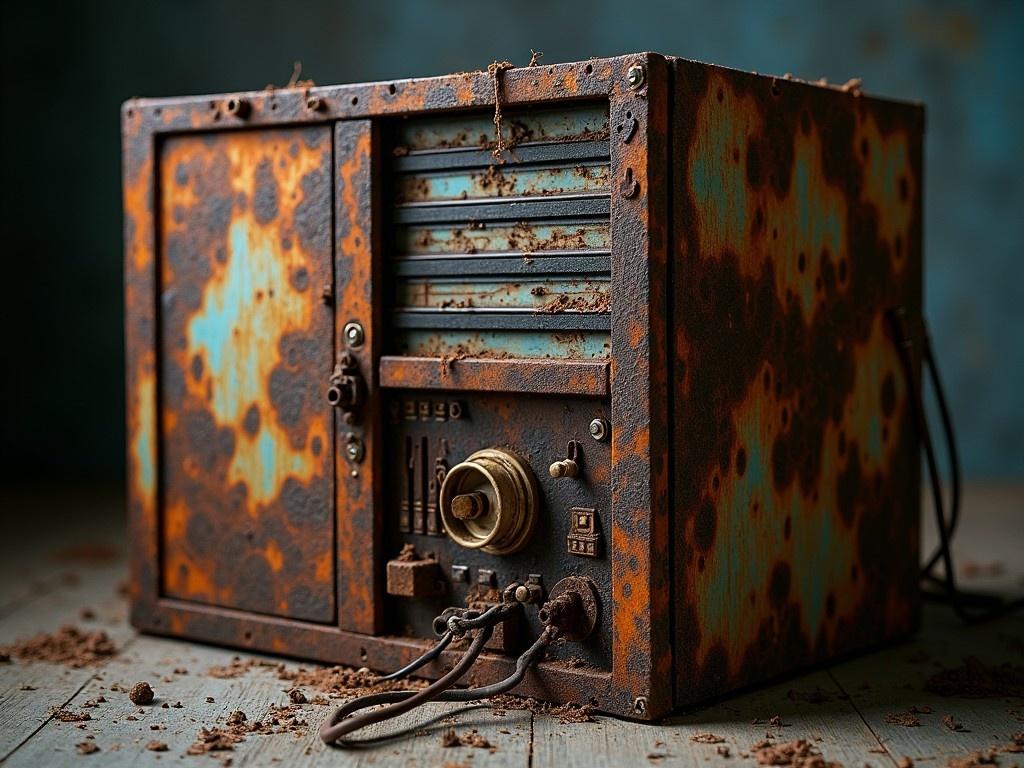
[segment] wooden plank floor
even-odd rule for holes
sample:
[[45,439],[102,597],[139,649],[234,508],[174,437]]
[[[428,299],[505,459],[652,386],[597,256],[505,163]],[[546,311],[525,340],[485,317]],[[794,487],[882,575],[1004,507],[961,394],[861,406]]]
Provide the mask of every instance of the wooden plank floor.
[[[13,526],[0,546],[0,646],[66,624],[107,632],[120,651],[105,664],[79,669],[46,663],[0,663],[0,761],[12,766],[113,765],[214,765],[210,757],[231,765],[416,766],[657,766],[757,765],[752,746],[769,735],[778,743],[805,738],[828,760],[847,766],[900,767],[908,757],[917,765],[942,766],[973,751],[1005,746],[1024,729],[1024,699],[943,697],[924,689],[929,677],[975,656],[987,665],[1024,665],[1024,615],[1017,614],[980,627],[965,627],[941,606],[926,609],[924,631],[913,641],[749,692],[650,726],[599,716],[591,723],[568,723],[526,710],[496,711],[489,706],[432,705],[366,731],[367,745],[346,751],[322,747],[315,730],[336,702],[300,704],[292,710],[305,724],[274,734],[249,734],[231,749],[199,755],[186,754],[201,727],[223,726],[232,711],[243,710],[250,720],[266,720],[271,707],[288,705],[289,681],[280,679],[273,665],[256,666],[233,678],[210,677],[210,667],[230,664],[235,651],[136,634],[126,623],[126,605],[118,589],[126,577],[124,532],[118,516],[110,514],[109,496],[99,493],[68,497],[2,496],[4,518]],[[1024,590],[1024,488],[972,488],[966,497],[966,517],[957,541],[957,557],[972,586],[1011,592]],[[135,707],[122,691],[141,679],[151,682],[158,697],[151,706]],[[442,746],[442,736],[452,728],[460,736],[475,730],[488,747]],[[58,709],[90,715],[85,722],[63,722],[52,714]],[[998,752],[998,765],[1021,764],[1021,754]],[[80,754],[77,745],[87,743],[99,748],[90,754]],[[955,731],[942,723],[947,714],[962,727]],[[925,524],[925,545],[934,540],[933,529]],[[151,741],[166,744],[165,752],[148,749]],[[311,700],[318,691],[303,690]]]

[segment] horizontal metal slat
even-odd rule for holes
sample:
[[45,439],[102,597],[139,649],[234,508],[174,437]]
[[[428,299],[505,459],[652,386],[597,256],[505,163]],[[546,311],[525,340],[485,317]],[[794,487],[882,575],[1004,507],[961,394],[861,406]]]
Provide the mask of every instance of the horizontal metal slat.
[[[502,164],[512,169],[521,164],[550,163],[567,163],[610,158],[609,140],[597,141],[571,141],[541,144],[528,144],[515,147],[510,151],[515,162]],[[484,167],[496,164],[491,150],[457,148],[444,150],[415,152],[394,158],[393,169],[398,172],[414,172]]]
[[379,361],[379,385],[386,388],[439,389],[470,391],[515,392],[606,397],[610,389],[610,365],[607,361],[575,360],[465,358],[453,360],[434,357],[383,356]]
[[399,328],[509,330],[610,330],[611,320],[610,313],[573,312],[569,311],[546,313],[527,309],[521,310],[506,309],[499,312],[467,309],[435,310],[422,309],[392,311],[393,326]]
[[464,276],[515,275],[541,276],[546,275],[576,275],[581,276],[611,274],[611,259],[607,252],[597,255],[590,252],[581,252],[577,255],[562,254],[553,256],[532,254],[525,259],[521,252],[500,254],[489,254],[485,257],[475,254],[446,254],[444,258],[425,257],[397,258],[391,261],[393,275],[399,277],[411,277],[449,275]]
[[399,224],[475,221],[514,221],[532,219],[558,219],[578,217],[602,217],[606,219],[610,216],[610,197],[606,194],[593,195],[551,196],[536,198],[498,198],[491,201],[451,201],[439,204],[412,203],[395,206],[393,220]]

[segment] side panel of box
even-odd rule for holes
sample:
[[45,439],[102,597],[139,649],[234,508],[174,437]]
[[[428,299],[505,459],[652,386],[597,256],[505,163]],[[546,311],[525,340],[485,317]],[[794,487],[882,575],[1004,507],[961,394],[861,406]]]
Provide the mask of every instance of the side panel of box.
[[685,704],[908,633],[916,627],[920,461],[906,387],[886,320],[887,309],[903,305],[914,319],[921,315],[922,110],[810,85],[677,61],[674,124],[673,376],[674,390],[674,573],[676,704]]

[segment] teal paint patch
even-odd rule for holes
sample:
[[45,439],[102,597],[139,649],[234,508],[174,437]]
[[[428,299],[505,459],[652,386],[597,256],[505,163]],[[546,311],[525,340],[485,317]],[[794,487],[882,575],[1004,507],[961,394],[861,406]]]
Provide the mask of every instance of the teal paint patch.
[[[519,279],[512,281],[467,281],[453,277],[403,280],[396,285],[395,308],[413,307],[457,311],[461,309],[540,309],[558,302],[567,302],[571,311],[609,311],[611,290],[610,275],[598,276],[581,275],[579,279],[566,280],[536,279]],[[587,308],[602,305],[600,310]]]
[[533,358],[601,359],[610,356],[610,334],[606,332],[568,332],[561,334],[533,331],[501,331],[489,332],[455,331],[410,330],[395,333],[395,349],[401,354],[416,356],[452,356],[457,355],[486,357]]
[[513,162],[490,166],[490,171],[476,170],[468,172],[437,172],[403,176],[398,181],[397,197],[399,202],[420,202],[517,196],[530,196],[550,194],[578,194],[595,193],[607,190],[609,181],[609,162],[588,162],[557,167],[529,165],[521,166]]

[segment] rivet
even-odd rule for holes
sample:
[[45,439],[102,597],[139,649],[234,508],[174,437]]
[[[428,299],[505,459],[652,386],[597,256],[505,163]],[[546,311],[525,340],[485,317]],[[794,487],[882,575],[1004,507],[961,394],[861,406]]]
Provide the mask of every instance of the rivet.
[[312,95],[307,97],[306,104],[306,108],[310,111],[316,112],[321,111],[325,108],[325,104],[322,98]]
[[645,70],[642,64],[633,64],[627,71],[626,78],[630,88],[635,90],[641,87],[645,81]]
[[362,325],[357,322],[349,322],[344,326],[343,335],[347,344],[352,347],[359,347],[364,343],[365,337],[365,333]]
[[642,716],[646,714],[648,706],[648,699],[644,696],[638,696],[633,703],[633,712],[638,715]]
[[598,441],[603,441],[608,435],[610,431],[610,425],[607,420],[600,418],[595,418],[590,422],[589,431],[592,437]]

